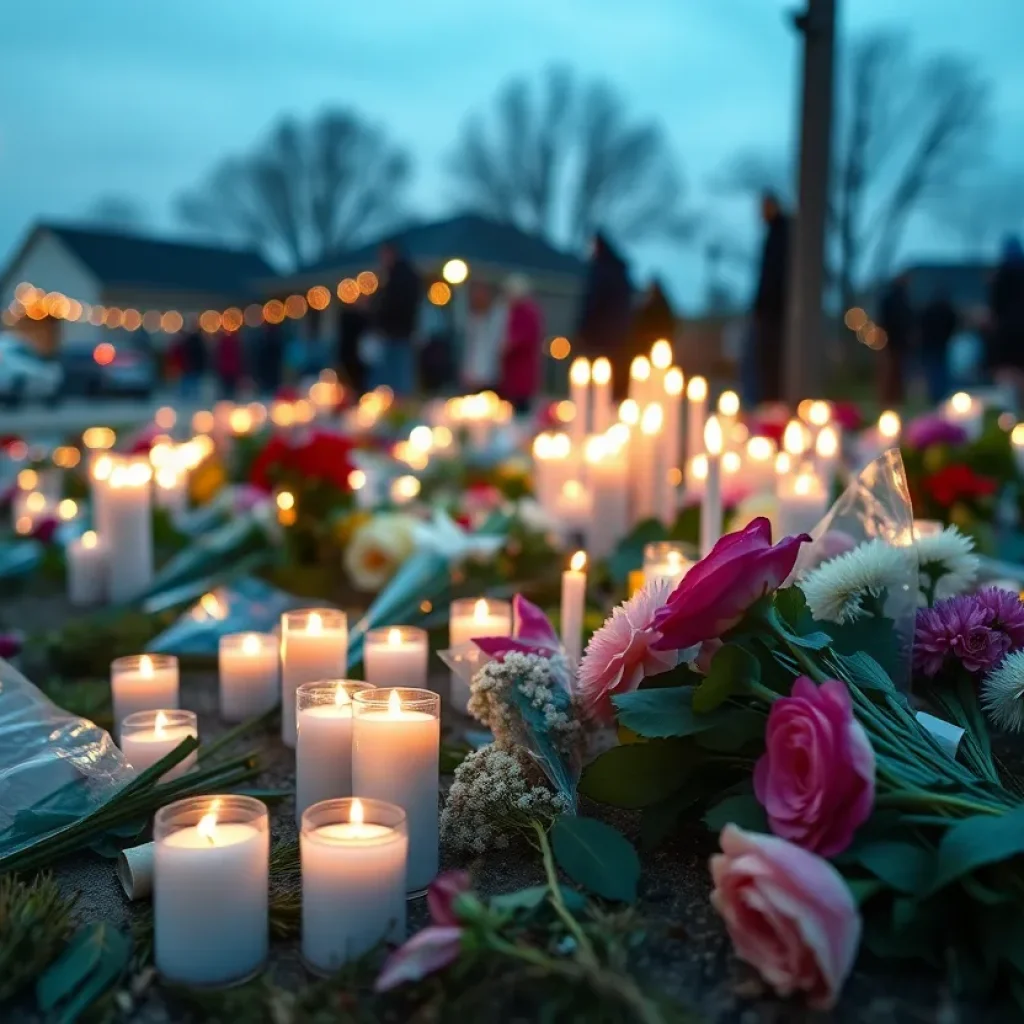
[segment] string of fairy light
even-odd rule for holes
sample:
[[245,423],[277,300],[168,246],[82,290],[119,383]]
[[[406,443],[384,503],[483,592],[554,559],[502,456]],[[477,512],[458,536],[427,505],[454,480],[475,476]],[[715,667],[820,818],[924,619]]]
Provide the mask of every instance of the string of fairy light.
[[[314,285],[303,294],[295,293],[283,299],[274,298],[262,303],[199,311],[190,311],[124,308],[87,303],[58,291],[47,291],[31,282],[23,281],[16,286],[13,300],[0,314],[5,325],[12,326],[24,319],[39,321],[49,318],[132,332],[143,329],[150,333],[176,334],[185,326],[186,318],[196,317],[199,328],[210,335],[221,330],[236,331],[243,327],[258,327],[265,323],[275,325],[305,317],[309,312],[326,310],[335,296],[343,305],[355,304],[361,297],[373,295],[379,287],[379,279],[373,271],[366,270],[338,282],[333,290],[325,285]],[[428,300],[435,306],[445,306],[452,298],[452,286],[462,284],[469,277],[469,267],[463,259],[450,259],[443,265],[442,279],[431,283],[427,291]]]

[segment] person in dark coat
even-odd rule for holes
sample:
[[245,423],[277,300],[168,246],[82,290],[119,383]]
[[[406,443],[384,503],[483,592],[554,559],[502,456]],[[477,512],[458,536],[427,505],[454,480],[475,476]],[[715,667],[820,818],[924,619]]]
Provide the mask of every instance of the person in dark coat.
[[412,394],[415,384],[414,339],[422,294],[421,280],[410,261],[405,257],[397,243],[391,240],[381,245],[379,252],[381,268],[381,282],[372,319],[377,344],[371,354],[368,381],[371,387],[384,386],[390,387],[396,397],[407,397]]
[[592,360],[603,355],[612,363],[614,393],[624,395],[628,384],[629,365],[631,360],[630,339],[632,291],[627,264],[617,253],[606,236],[599,232],[595,237],[577,327],[574,351]]
[[198,397],[202,381],[207,371],[208,355],[206,342],[197,324],[190,324],[181,340],[181,388],[183,397],[190,398]]
[[905,273],[893,278],[883,291],[876,320],[877,326],[885,332],[885,342],[880,353],[880,400],[885,407],[902,403],[905,395],[905,370],[908,351],[911,345],[915,324],[915,316],[909,295],[909,275]]
[[663,339],[673,342],[676,326],[676,318],[666,294],[659,280],[655,277],[646,288],[634,313],[631,334],[631,356],[647,353],[656,340]]
[[989,291],[989,309],[991,325],[991,346],[990,361],[998,377],[1010,383],[1019,394],[1024,388],[1024,250],[1019,239],[1011,236],[1004,243],[1002,259],[991,280]]
[[358,395],[366,390],[367,371],[359,353],[359,343],[371,324],[371,313],[368,300],[362,294],[354,304],[343,305],[339,318],[338,347],[336,355],[337,371]]
[[956,309],[941,292],[937,291],[921,312],[919,326],[921,357],[930,401],[935,405],[946,398],[949,390],[948,375],[948,356],[950,342],[957,329],[958,319]]
[[752,313],[753,330],[747,343],[755,347],[759,389],[756,399],[761,402],[777,402],[783,398],[782,378],[784,367],[784,341],[788,300],[788,287],[790,252],[790,222],[775,193],[765,192],[761,201],[761,216],[766,226],[757,286]]
[[281,323],[267,323],[263,328],[255,360],[258,386],[261,392],[268,395],[276,394],[282,383],[285,345],[285,332]]

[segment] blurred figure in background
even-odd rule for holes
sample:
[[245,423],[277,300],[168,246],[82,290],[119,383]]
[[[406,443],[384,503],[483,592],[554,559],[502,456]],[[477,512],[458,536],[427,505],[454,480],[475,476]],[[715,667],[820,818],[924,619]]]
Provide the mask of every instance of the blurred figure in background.
[[460,379],[461,386],[466,393],[474,393],[497,388],[501,366],[501,354],[505,336],[508,308],[502,296],[496,294],[490,286],[480,282],[471,282],[468,301],[469,308],[466,320]]
[[283,326],[279,323],[266,323],[263,328],[254,360],[257,385],[261,393],[268,395],[274,395],[281,386],[284,360],[285,334]]
[[1016,236],[1010,236],[1005,241],[1001,261],[992,279],[989,290],[989,309],[991,333],[990,362],[995,372],[998,382],[1010,385],[1014,390],[1019,407],[1024,396],[1024,249]]
[[217,335],[215,341],[215,364],[221,398],[231,400],[236,397],[243,372],[243,354],[241,338],[238,331],[221,330]]
[[[752,310],[752,329],[746,343],[754,347],[758,372],[756,376],[759,391],[756,395],[756,402],[779,402],[782,398],[782,376],[784,368],[784,342],[788,296],[788,272],[790,256],[790,237],[789,218],[783,210],[778,197],[772,192],[765,192],[761,199],[761,217],[766,227],[764,237],[757,287]],[[747,386],[753,391],[753,374]]]
[[919,332],[922,362],[930,403],[937,404],[947,397],[949,390],[949,353],[950,343],[957,330],[958,318],[956,310],[940,291],[936,292],[920,313]]
[[416,329],[422,290],[420,278],[410,261],[404,256],[397,242],[389,241],[379,246],[380,286],[377,292],[372,318],[375,344],[362,346],[373,358],[367,372],[367,383],[370,387],[389,386],[397,398],[411,396],[415,386],[414,336]]
[[880,400],[883,406],[893,406],[903,402],[905,395],[905,378],[907,354],[911,344],[915,325],[915,318],[909,295],[909,274],[903,273],[892,279],[883,292],[880,302],[877,324],[885,333],[887,340],[879,355],[880,362],[879,379]]
[[207,372],[207,353],[206,342],[198,327],[198,323],[192,322],[187,325],[180,344],[181,392],[183,398],[195,398],[199,396],[202,381]]
[[338,328],[338,342],[336,356],[336,368],[339,374],[357,394],[362,394],[366,389],[366,368],[360,357],[359,349],[360,340],[370,325],[371,318],[370,299],[361,293],[356,303],[342,305]]
[[590,263],[577,325],[574,353],[588,357],[591,361],[600,356],[605,356],[612,363],[615,395],[625,397],[628,388],[630,358],[630,338],[632,290],[627,265],[615,250],[605,235],[598,233],[594,238]]
[[505,291],[508,303],[506,325],[500,368],[500,393],[502,398],[510,402],[517,413],[523,414],[528,412],[540,389],[544,330],[543,314],[539,305],[532,296],[529,279],[521,275],[512,275],[506,280]]

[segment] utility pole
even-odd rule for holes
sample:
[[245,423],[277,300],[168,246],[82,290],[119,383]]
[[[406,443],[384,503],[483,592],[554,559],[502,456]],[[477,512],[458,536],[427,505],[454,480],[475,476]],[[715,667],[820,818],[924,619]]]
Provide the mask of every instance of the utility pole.
[[798,198],[798,206],[792,223],[783,392],[793,406],[804,397],[821,397],[823,384],[823,356],[825,348],[823,301],[830,176],[836,7],[837,0],[807,0],[807,8],[794,16],[794,24],[803,37]]

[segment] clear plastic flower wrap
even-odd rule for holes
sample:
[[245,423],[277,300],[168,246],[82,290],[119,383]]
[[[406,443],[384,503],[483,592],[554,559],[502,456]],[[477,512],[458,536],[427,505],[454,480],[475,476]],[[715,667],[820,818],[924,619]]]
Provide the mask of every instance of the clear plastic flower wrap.
[[14,852],[33,840],[75,820],[103,803],[132,773],[109,734],[91,722],[60,709],[6,661],[0,660],[0,857]]

